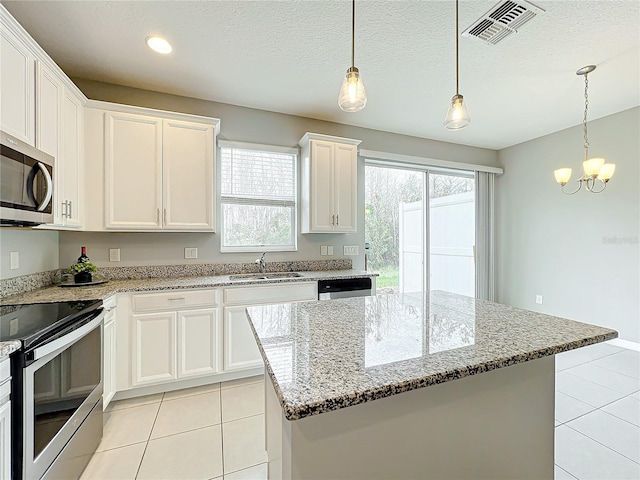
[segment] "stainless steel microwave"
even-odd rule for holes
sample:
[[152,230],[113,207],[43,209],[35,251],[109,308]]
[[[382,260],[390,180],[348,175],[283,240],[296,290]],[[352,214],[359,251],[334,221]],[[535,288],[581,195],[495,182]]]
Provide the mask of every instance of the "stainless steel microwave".
[[53,193],[54,161],[53,157],[31,146],[0,130],[0,226],[32,226],[53,222]]

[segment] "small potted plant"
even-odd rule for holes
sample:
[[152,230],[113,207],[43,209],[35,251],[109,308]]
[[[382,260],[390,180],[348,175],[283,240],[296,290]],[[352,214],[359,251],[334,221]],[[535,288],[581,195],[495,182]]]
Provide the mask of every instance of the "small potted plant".
[[97,267],[92,263],[88,261],[83,261],[73,264],[69,269],[69,273],[74,274],[74,283],[88,283],[92,282],[92,273],[97,271]]

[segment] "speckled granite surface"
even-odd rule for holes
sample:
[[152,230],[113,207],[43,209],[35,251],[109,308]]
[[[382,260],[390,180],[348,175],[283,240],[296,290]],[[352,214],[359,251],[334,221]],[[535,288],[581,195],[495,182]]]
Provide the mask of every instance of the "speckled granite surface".
[[15,351],[17,351],[21,346],[21,342],[16,340],[11,340],[9,341],[4,341],[0,342],[0,361],[4,360],[8,356]]
[[[180,277],[193,277],[208,278],[233,274],[258,272],[258,267],[255,262],[247,263],[193,264],[117,267],[100,267],[97,275],[107,279],[116,280]],[[10,296],[49,286],[60,281],[62,270],[49,271],[5,279],[0,279],[0,299]],[[304,260],[284,262],[266,262],[267,272],[276,272],[311,271],[315,272],[341,270],[352,270],[352,259],[334,259],[332,260]]]
[[449,381],[548,356],[617,337],[617,331],[445,292],[433,292],[429,295],[404,296],[392,294],[327,301],[248,307],[252,327],[286,419],[295,420],[398,394],[407,391]]
[[88,300],[95,299],[104,299],[118,292],[134,292],[198,288],[210,288],[226,286],[252,285],[314,281],[323,279],[346,278],[358,278],[378,275],[374,273],[355,270],[331,270],[329,271],[301,271],[302,276],[298,278],[293,278],[262,280],[233,280],[228,275],[220,276],[196,276],[134,279],[110,280],[106,283],[97,286],[67,287],[53,286],[10,296],[0,299],[0,305]]

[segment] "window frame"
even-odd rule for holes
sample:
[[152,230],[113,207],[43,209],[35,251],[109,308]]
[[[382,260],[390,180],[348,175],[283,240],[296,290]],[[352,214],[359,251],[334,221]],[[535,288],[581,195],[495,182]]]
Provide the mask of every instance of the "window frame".
[[[299,185],[298,177],[300,153],[298,148],[224,140],[218,139],[218,146],[220,153],[220,187],[219,191],[220,219],[220,253],[249,253],[272,252],[297,252],[298,227]],[[225,234],[225,224],[224,205],[233,205],[270,206],[278,206],[278,201],[262,197],[255,197],[258,201],[252,202],[250,198],[222,194],[222,176],[223,178],[222,155],[222,149],[233,149],[252,150],[261,152],[293,155],[293,205],[280,205],[291,208],[292,228],[291,245],[261,245],[229,246],[224,244]],[[238,198],[236,202],[224,200],[230,198]]]

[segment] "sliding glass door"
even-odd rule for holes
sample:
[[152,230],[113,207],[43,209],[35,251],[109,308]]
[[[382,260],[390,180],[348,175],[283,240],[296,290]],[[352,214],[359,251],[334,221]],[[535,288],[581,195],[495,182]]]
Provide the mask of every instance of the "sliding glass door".
[[368,268],[381,273],[377,281],[378,293],[393,292],[417,296],[424,290],[443,290],[470,296],[475,295],[475,217],[474,178],[472,172],[439,172],[408,168],[397,168],[392,165],[367,163],[365,167],[365,242],[369,243],[368,258]]

